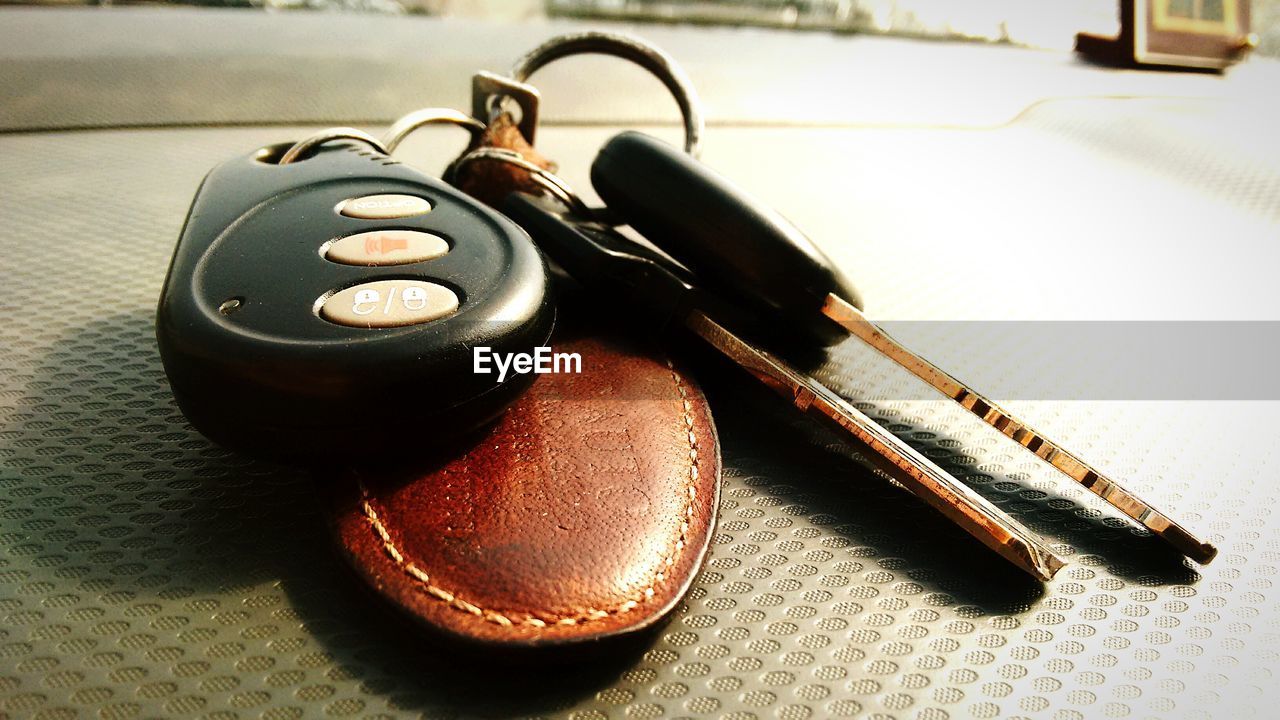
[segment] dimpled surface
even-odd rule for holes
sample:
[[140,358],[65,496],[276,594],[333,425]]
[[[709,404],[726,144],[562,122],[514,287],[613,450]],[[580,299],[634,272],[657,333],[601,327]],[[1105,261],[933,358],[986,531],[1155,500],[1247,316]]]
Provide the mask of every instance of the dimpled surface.
[[[945,402],[896,401],[903,378],[851,345],[823,377],[863,403],[861,407],[1040,533],[1071,563],[1049,584],[1032,582],[887,482],[862,469],[839,442],[782,413],[773,398],[746,390],[733,371],[708,363],[701,374],[717,418],[726,468],[719,526],[708,564],[676,617],[639,654],[577,668],[505,668],[422,645],[380,614],[334,556],[318,494],[308,476],[222,451],[189,428],[171,399],[152,337],[153,307],[188,203],[207,168],[228,156],[300,133],[283,129],[198,129],[0,136],[0,567],[0,710],[14,718],[178,716],[220,718],[463,716],[818,718],[850,716],[916,718],[1269,717],[1277,703],[1277,580],[1275,403],[1009,403],[1056,437],[1219,545],[1219,560],[1203,569],[1174,558],[1100,502]],[[913,293],[900,289],[921,278],[894,258],[895,247],[863,238],[855,248],[864,265],[849,268],[883,316],[939,307],[982,314],[995,300],[923,254],[914,260],[929,282]],[[760,147],[783,147],[791,135],[739,130],[707,154],[721,169],[770,192],[839,258],[847,255],[833,210],[826,228],[786,178],[750,176],[753,159],[732,152],[753,137]],[[989,157],[1006,157],[1033,142],[1018,129],[951,136],[963,148],[978,142]],[[829,133],[849,149],[887,154],[920,138],[872,130]],[[1273,186],[1247,201],[1269,223],[1280,205]],[[546,143],[568,145],[579,131],[547,129]],[[589,148],[560,161],[585,170]],[[972,353],[999,352],[996,345],[975,344]]]

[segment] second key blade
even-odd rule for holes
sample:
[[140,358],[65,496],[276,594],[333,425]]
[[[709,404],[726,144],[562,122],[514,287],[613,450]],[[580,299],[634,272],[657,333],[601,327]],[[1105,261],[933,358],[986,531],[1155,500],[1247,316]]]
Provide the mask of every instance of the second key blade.
[[1196,537],[1186,529],[1139,497],[960,381],[902,345],[865,317],[860,310],[832,293],[823,306],[823,314],[884,355],[1001,432],[1156,534],[1183,554],[1201,564],[1208,564],[1216,555],[1218,549]]
[[751,345],[700,312],[694,311],[685,320],[686,327],[779,394],[789,397],[795,406],[831,426],[870,450],[866,457],[913,493],[993,550],[1038,579],[1048,581],[1066,563],[1033,533],[921,454],[825,387],[767,352]]

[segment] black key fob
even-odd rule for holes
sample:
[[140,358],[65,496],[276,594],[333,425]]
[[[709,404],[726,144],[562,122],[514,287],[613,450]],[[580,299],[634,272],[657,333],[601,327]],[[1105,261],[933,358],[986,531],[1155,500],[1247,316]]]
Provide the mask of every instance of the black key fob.
[[533,354],[548,341],[555,318],[543,257],[520,227],[444,183],[376,153],[349,145],[328,145],[306,159],[282,165],[274,162],[287,146],[269,147],[220,165],[206,177],[190,209],[161,294],[156,323],[158,344],[167,376],[181,410],[199,431],[221,444],[258,454],[304,460],[360,457],[377,460],[454,439],[495,417],[532,382],[533,373],[476,372],[475,348],[487,348],[488,357]]

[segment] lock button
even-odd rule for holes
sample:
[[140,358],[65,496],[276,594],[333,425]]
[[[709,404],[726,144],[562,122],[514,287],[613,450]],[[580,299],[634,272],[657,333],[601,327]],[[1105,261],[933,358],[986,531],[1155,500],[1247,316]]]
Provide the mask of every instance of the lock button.
[[345,326],[363,328],[381,328],[405,326],[429,322],[452,314],[459,308],[459,297],[447,287],[426,281],[396,279],[369,282],[338,291],[322,301],[319,313],[323,319]]

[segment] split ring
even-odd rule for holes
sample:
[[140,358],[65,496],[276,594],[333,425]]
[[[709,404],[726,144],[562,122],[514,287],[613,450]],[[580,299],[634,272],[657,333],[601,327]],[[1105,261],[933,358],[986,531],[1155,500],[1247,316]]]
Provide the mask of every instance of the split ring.
[[365,132],[349,127],[336,127],[322,130],[297,142],[287,150],[277,163],[283,165],[295,162],[321,145],[336,140],[352,140],[360,142],[385,155],[389,154],[383,143]]
[[511,79],[523,84],[537,70],[558,59],[578,54],[605,54],[628,60],[640,66],[658,78],[673,96],[681,111],[685,137],[684,148],[687,153],[695,157],[699,156],[701,139],[705,125],[700,101],[691,81],[674,59],[661,49],[635,37],[619,33],[589,31],[558,36],[547,41],[517,60],[511,72]]
[[397,119],[383,135],[381,142],[388,154],[392,153],[409,134],[423,126],[442,124],[453,124],[467,129],[471,135],[471,146],[476,145],[486,128],[483,123],[459,111],[449,108],[425,108],[407,114]]

